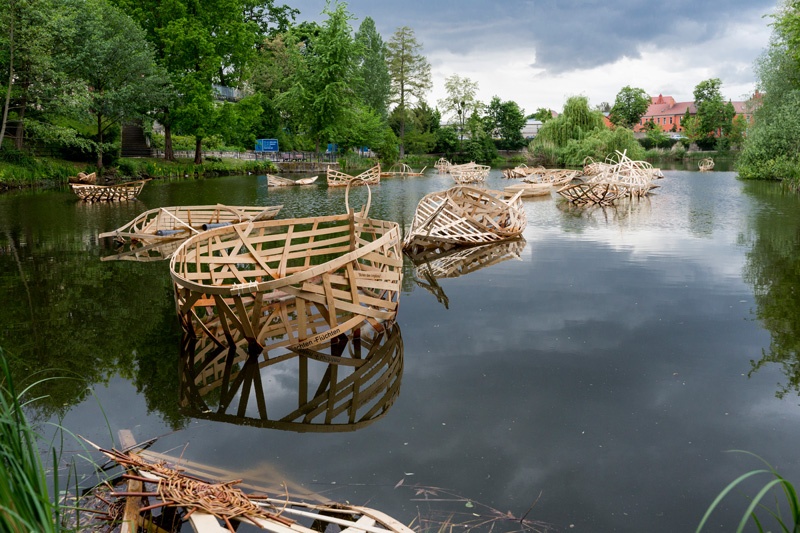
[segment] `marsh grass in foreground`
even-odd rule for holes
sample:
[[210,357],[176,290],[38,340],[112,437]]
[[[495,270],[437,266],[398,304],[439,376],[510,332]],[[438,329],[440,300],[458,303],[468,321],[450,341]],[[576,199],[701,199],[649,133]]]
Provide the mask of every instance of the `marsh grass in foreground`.
[[[800,502],[796,491],[793,485],[782,477],[774,468],[761,458],[749,452],[738,450],[733,450],[734,452],[745,453],[757,458],[766,465],[767,469],[759,469],[750,471],[743,474],[730,483],[715,499],[709,507],[695,532],[700,533],[715,509],[727,495],[745,481],[755,476],[766,475],[770,478],[753,498],[748,497],[750,502],[742,517],[737,529],[737,533],[742,532],[751,519],[759,532],[770,531],[796,532],[800,531]],[[766,525],[756,514],[760,511],[769,516],[769,523],[777,524],[778,530]],[[781,510],[781,498],[786,498],[791,516],[785,518]],[[774,508],[762,503],[762,500],[776,492]]]
[[[61,531],[59,524],[60,511],[57,498],[50,496],[46,473],[37,444],[39,438],[29,423],[23,411],[24,404],[20,399],[30,390],[30,386],[18,394],[14,386],[5,356],[0,349],[0,423],[0,477],[5,481],[0,484],[0,531],[27,533],[34,531],[43,533]],[[58,474],[55,468],[52,483],[53,495],[58,495]]]

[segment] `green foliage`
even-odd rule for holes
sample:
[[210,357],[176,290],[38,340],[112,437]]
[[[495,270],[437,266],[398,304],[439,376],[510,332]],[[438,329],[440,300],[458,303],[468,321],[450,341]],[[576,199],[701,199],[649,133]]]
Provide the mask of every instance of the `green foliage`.
[[459,144],[459,138],[457,130],[451,126],[447,126],[437,129],[435,133],[436,139],[436,143],[433,151],[437,153],[442,153],[450,156],[458,150]]
[[606,128],[595,130],[581,139],[571,139],[560,153],[560,161],[567,166],[575,167],[582,166],[586,157],[591,157],[595,160],[602,161],[617,151],[624,153],[633,160],[642,160],[645,156],[644,150],[635,138],[632,130],[620,126],[612,130]]
[[509,150],[517,150],[526,144],[525,140],[522,135],[521,130],[525,124],[526,120],[524,112],[516,102],[510,101],[502,102],[499,97],[495,96],[486,108],[485,123],[487,131],[491,132],[493,138],[499,139],[498,145],[500,149]]
[[559,161],[559,148],[554,142],[546,140],[541,140],[536,143],[534,139],[529,145],[528,150],[530,162],[535,166],[554,167],[558,165]]
[[530,116],[530,117],[540,121],[544,124],[545,123],[553,118],[553,113],[550,109],[542,108],[538,108],[536,112]]
[[650,97],[644,89],[625,86],[620,91],[616,97],[614,105],[610,112],[609,119],[614,125],[630,128],[639,123],[642,116],[646,113],[650,103]]
[[391,85],[391,79],[386,60],[386,46],[376,28],[374,21],[371,17],[365,17],[355,35],[355,40],[358,44],[360,53],[357,59],[360,72],[358,78],[357,92],[360,99],[366,105],[380,116],[385,118],[388,114],[388,103]]
[[700,147],[707,150],[716,144],[716,135],[728,135],[731,131],[734,112],[734,108],[730,102],[724,103],[720,90],[722,83],[718,77],[700,82],[694,89],[694,102],[697,109],[696,115],[696,123],[692,124],[693,136]]
[[[795,532],[800,528],[800,500],[793,485],[785,479],[768,463],[754,454],[738,450],[733,451],[754,456],[766,465],[767,469],[752,470],[740,476],[729,484],[715,499],[709,507],[697,528],[696,532],[700,533],[715,509],[728,494],[750,478],[761,475],[767,475],[769,479],[754,497],[749,498],[749,503],[736,530],[737,533],[743,532],[751,520],[759,532],[772,531],[768,526],[767,529],[757,515],[757,510],[762,510],[771,517],[777,527],[774,531]],[[763,504],[763,500],[774,492],[779,492],[774,498],[776,503],[776,508],[772,509]],[[790,511],[788,519],[783,518],[779,504],[780,498],[777,496],[782,496]]]
[[481,102],[477,100],[476,96],[478,88],[478,83],[467,78],[454,74],[445,79],[445,88],[447,96],[439,101],[438,105],[445,114],[449,114],[449,120],[458,124],[459,126],[460,139],[462,143],[466,127],[466,123],[470,116],[481,111],[483,106]]
[[[554,148],[559,154],[555,160],[563,163],[566,157],[561,153],[571,141],[580,141],[591,136],[595,131],[607,129],[604,124],[602,113],[596,110],[591,110],[588,105],[588,99],[584,96],[574,96],[567,99],[562,114],[543,124],[536,137],[529,145],[529,151],[534,159],[552,160]],[[572,154],[591,149],[578,148],[577,146],[570,149]],[[537,149],[538,145],[542,145],[542,150]],[[570,154],[570,158],[575,156]]]

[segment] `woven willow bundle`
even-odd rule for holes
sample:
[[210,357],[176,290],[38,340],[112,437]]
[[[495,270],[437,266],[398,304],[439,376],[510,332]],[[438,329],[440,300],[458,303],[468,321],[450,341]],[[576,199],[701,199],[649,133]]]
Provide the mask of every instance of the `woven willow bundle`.
[[713,158],[704,158],[699,161],[698,166],[701,172],[709,171],[713,169],[715,165]]
[[413,255],[429,249],[438,248],[444,250],[459,246],[468,246],[501,241],[518,237],[526,227],[526,215],[521,199],[521,191],[506,201],[503,191],[488,190],[467,186],[456,186],[444,191],[431,193],[422,198],[417,207],[411,227],[403,245],[404,249]]

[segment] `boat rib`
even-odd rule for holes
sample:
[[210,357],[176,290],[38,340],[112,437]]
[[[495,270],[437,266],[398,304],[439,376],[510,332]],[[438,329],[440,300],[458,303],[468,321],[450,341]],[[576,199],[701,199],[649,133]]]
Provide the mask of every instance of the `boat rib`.
[[328,167],[327,172],[327,183],[329,187],[346,186],[352,182],[353,185],[374,185],[379,184],[381,175],[380,163],[356,176],[353,176],[337,170]]

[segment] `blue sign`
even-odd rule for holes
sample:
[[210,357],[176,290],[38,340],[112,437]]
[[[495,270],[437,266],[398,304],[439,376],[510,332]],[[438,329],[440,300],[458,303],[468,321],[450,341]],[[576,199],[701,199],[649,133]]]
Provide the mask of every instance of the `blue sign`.
[[257,139],[255,149],[256,152],[279,152],[278,139]]
[[329,143],[327,148],[327,152],[325,153],[338,153],[338,144],[333,143]]

